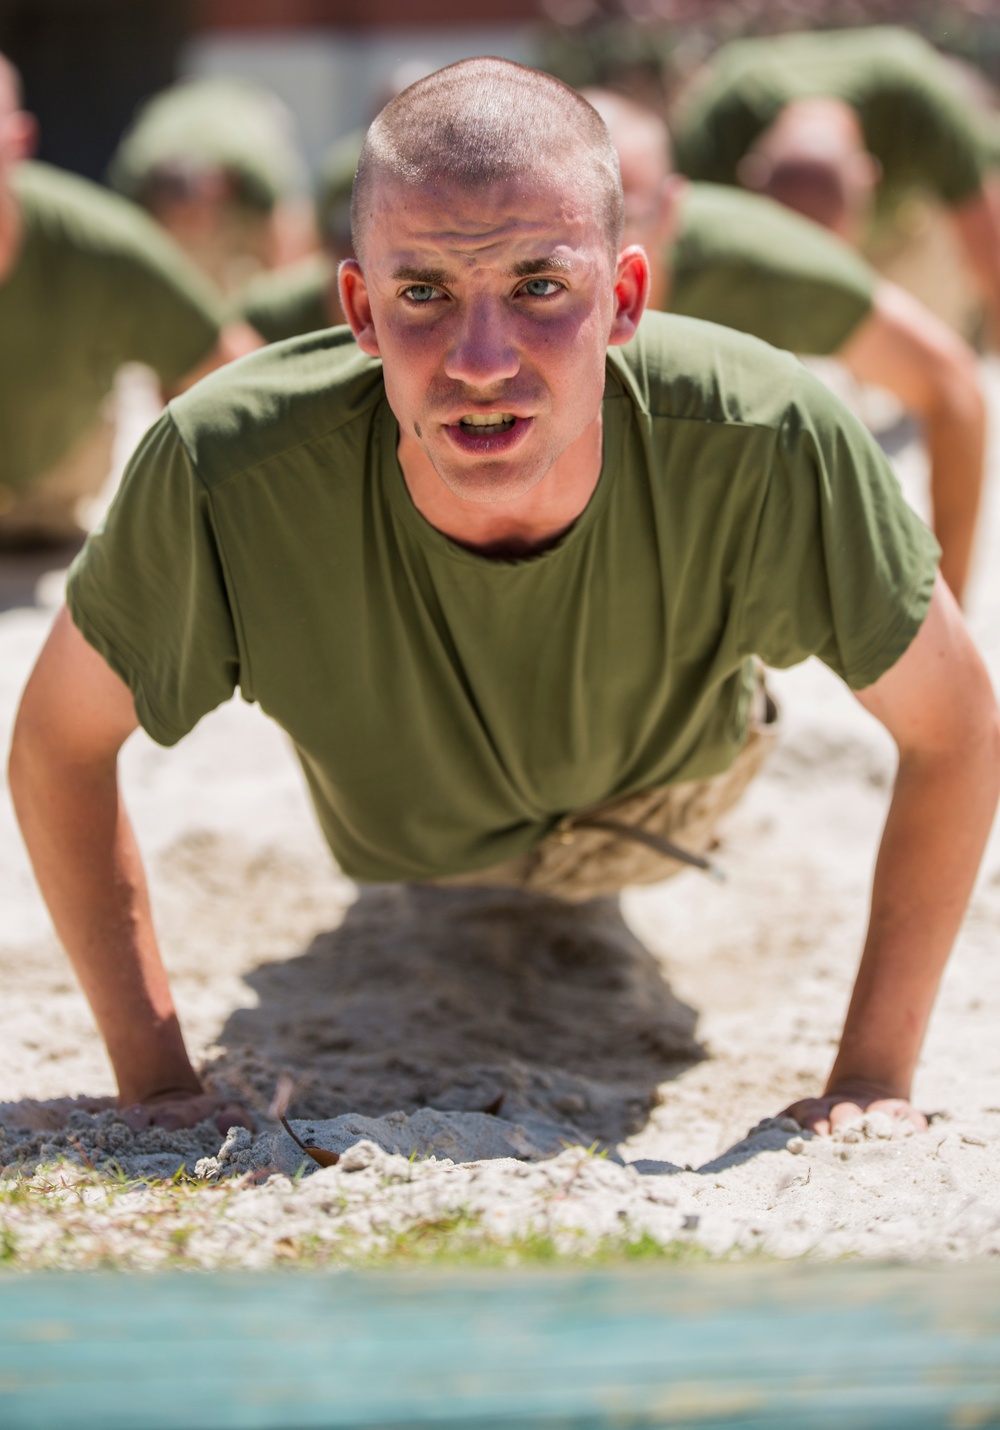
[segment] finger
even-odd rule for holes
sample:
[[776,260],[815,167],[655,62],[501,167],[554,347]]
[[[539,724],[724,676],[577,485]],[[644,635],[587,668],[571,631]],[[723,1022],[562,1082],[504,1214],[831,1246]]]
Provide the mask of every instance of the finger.
[[170,1106],[152,1108],[150,1112],[148,1125],[168,1131],[180,1130],[194,1126],[203,1119],[204,1114],[199,1115],[194,1109],[187,1109]]
[[232,1126],[239,1126],[252,1131],[253,1125],[248,1113],[238,1105],[228,1105],[215,1114],[214,1121],[217,1128],[221,1133],[226,1134]]
[[219,1101],[203,1096],[163,1102],[146,1107],[147,1125],[161,1128],[167,1131],[181,1130],[193,1127],[211,1116]]
[[884,1099],[871,1103],[868,1112],[880,1112],[890,1117],[895,1121],[907,1123],[919,1131],[927,1131],[928,1123],[926,1116],[915,1108],[908,1102],[902,1099]]
[[814,1111],[805,1113],[797,1119],[804,1130],[808,1131],[821,1136],[829,1136],[831,1129],[829,1118],[824,1108],[818,1107]]
[[813,1098],[801,1100],[784,1109],[778,1116],[789,1118],[797,1122],[803,1130],[815,1131],[824,1136],[829,1130],[827,1118],[827,1105],[820,1099]]
[[846,1099],[833,1103],[830,1112],[830,1119],[831,1131],[854,1124],[862,1120],[865,1110],[859,1103]]
[[150,1114],[148,1109],[139,1103],[119,1110],[119,1115],[132,1131],[138,1132],[150,1126]]
[[829,1135],[828,1104],[821,1099],[812,1098],[801,1100],[785,1109],[779,1116],[793,1118],[802,1129],[822,1135]]

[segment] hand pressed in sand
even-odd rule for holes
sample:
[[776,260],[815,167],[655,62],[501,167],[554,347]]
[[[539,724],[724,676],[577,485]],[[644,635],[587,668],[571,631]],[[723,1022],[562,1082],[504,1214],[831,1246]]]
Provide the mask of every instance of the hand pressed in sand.
[[204,1093],[193,1093],[184,1089],[170,1089],[119,1109],[123,1120],[136,1132],[154,1126],[170,1131],[193,1127],[210,1118],[223,1135],[234,1125],[252,1129],[252,1120],[245,1108],[224,1098]]
[[223,1132],[232,1124],[251,1126],[246,1109],[206,1093],[188,1057],[155,938],[145,877],[128,818],[118,794],[116,763],[119,748],[138,725],[129,690],[82,639],[65,612],[58,619],[32,685],[23,700],[10,768],[11,788],[41,889],[47,898],[57,928],[91,1004],[116,1074],[123,1117],[136,1130],[153,1125],[175,1130],[212,1118]]
[[887,1096],[884,1091],[856,1084],[851,1087],[839,1087],[816,1098],[801,1099],[783,1110],[780,1115],[791,1117],[806,1130],[823,1135],[861,1120],[866,1113],[880,1113],[902,1124],[908,1124],[918,1131],[926,1131],[928,1124],[927,1117],[904,1098]]
[[861,704],[883,724],[896,741],[900,763],[875,870],[868,933],[835,1062],[822,1096],[796,1102],[785,1111],[808,1129],[823,1134],[857,1119],[865,1112],[879,1112],[924,1131],[928,1120],[909,1102],[913,1076],[940,979],[963,918],[997,802],[1000,785],[1000,723],[988,676],[940,576],[928,615],[908,649],[887,673],[857,696]]

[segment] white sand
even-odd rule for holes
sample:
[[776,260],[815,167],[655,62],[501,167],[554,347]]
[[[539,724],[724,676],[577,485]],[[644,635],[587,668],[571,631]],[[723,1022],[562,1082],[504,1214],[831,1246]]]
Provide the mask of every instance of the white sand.
[[[146,855],[165,954],[190,1046],[215,1086],[243,1097],[261,1118],[258,1132],[223,1140],[208,1125],[190,1133],[132,1135],[100,1099],[114,1092],[107,1061],[34,886],[5,792],[0,799],[0,961],[6,994],[0,1007],[0,1155],[13,1171],[68,1156],[152,1179],[196,1163],[222,1181],[186,1196],[184,1247],[196,1262],[265,1265],[303,1238],[364,1245],[428,1218],[478,1216],[491,1237],[539,1231],[571,1250],[603,1235],[688,1239],[712,1250],[763,1247],[777,1255],[971,1257],[1000,1251],[1000,1196],[994,1162],[1000,1138],[1000,962],[1000,845],[994,837],[938,1006],[915,1089],[916,1103],[936,1115],[927,1135],[895,1136],[877,1119],[834,1139],[808,1139],[772,1120],[747,1139],[747,1129],[820,1086],[832,1056],[863,935],[871,869],[893,771],[888,738],[823,668],[814,663],[774,678],[787,726],[782,749],[729,823],[720,857],[730,877],[723,888],[695,874],[583,910],[493,894],[356,888],[334,870],[317,833],[297,768],[280,735],[254,710],[233,702],[170,752],[137,735],[124,755],[126,793]],[[17,696],[58,601],[61,579],[40,560],[0,566],[0,719],[5,744]],[[107,1201],[91,1191],[89,1236],[106,1233],[125,1260],[153,1265],[165,1243],[150,1232],[155,1186]],[[1000,669],[1000,504],[994,479],[969,618],[996,675]],[[66,1230],[80,1209],[67,1189],[65,1212],[0,1205],[0,1220],[32,1254],[73,1265],[87,1258]],[[290,1181],[299,1154],[265,1114],[278,1073],[285,1068],[297,1078],[291,1116],[298,1135],[346,1153],[339,1165]],[[904,479],[919,505],[924,473],[913,444],[900,457]],[[482,1111],[503,1094],[498,1117]]]

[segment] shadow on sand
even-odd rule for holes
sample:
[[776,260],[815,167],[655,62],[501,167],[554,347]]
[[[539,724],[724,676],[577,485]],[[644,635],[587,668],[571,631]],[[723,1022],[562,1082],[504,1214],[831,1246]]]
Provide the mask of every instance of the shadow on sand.
[[[318,935],[298,957],[261,965],[246,977],[259,1005],[231,1013],[219,1037],[215,1056],[205,1071],[211,1086],[235,1096],[264,1116],[280,1072],[291,1071],[295,1086],[291,1117],[322,1120],[350,1113],[374,1118],[396,1111],[498,1112],[505,1123],[538,1118],[578,1132],[583,1143],[617,1144],[644,1127],[663,1083],[672,1081],[705,1055],[695,1036],[697,1012],[674,996],[659,964],[625,924],[616,899],[573,905],[509,891],[380,886],[364,888],[338,928]],[[82,1097],[0,1105],[0,1125],[37,1133],[62,1129],[73,1111],[99,1116],[111,1099]],[[710,1175],[785,1145],[792,1133],[775,1124],[755,1132],[697,1171]],[[675,1163],[645,1160],[632,1164],[647,1176],[682,1171]]]
[[695,1036],[696,1011],[674,997],[657,962],[626,926],[615,899],[574,906],[514,892],[379,886],[364,889],[338,929],[317,936],[303,954],[285,962],[261,966],[247,977],[260,1005],[233,1013],[218,1039],[221,1052],[208,1071],[215,1085],[265,1102],[282,1068],[296,1074],[295,1117],[328,1118],[347,1112],[375,1115],[429,1106],[454,1111],[486,1110],[503,1094],[503,1118],[534,1115],[573,1125],[587,1138],[615,1143],[644,1126],[658,1087],[704,1056]]

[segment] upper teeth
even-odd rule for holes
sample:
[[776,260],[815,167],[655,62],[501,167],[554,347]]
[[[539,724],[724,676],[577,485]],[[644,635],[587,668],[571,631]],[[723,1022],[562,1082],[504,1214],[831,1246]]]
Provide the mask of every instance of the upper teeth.
[[515,421],[513,414],[505,413],[495,414],[472,414],[461,417],[462,424],[480,426],[493,426]]

